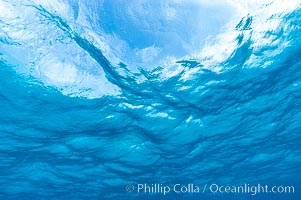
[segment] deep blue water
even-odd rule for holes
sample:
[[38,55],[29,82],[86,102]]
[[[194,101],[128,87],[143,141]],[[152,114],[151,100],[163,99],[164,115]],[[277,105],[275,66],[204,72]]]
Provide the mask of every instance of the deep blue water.
[[[239,1],[180,1],[153,1],[95,0],[87,2],[82,0],[38,1],[0,0],[0,199],[229,199],[301,199],[301,1],[249,1],[238,6]],[[270,191],[255,194],[254,190],[242,193],[213,193],[214,183],[220,186],[267,185]],[[192,183],[200,192],[170,192],[166,194],[140,189],[145,184],[150,187],[158,184],[172,189],[175,184],[187,185]],[[281,188],[293,186],[294,192],[270,192],[273,185]]]

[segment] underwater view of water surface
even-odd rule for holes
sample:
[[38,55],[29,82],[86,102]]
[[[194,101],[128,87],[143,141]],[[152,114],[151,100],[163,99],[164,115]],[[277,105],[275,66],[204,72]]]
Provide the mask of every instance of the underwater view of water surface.
[[301,200],[301,0],[251,0],[247,1],[231,0],[90,0],[0,0],[0,200],[99,200],[103,199],[114,200],[156,199],[160,200],[197,199],[242,199]]

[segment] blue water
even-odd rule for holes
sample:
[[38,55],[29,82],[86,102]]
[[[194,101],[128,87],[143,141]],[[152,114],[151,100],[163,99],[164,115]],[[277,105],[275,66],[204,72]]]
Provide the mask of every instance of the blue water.
[[[87,2],[82,0],[44,1],[33,0],[23,1],[14,0],[10,1],[0,0],[0,199],[204,199],[301,199],[301,5],[297,0],[288,2],[274,1],[263,4],[253,1],[235,8],[236,0],[231,5],[225,1],[151,1],[95,0]],[[294,192],[262,193],[215,193],[209,190],[212,184],[235,186],[245,185],[294,186]],[[171,192],[165,195],[159,192],[138,191],[138,184],[161,184],[172,188],[175,184],[199,186],[201,192]],[[126,191],[133,186],[133,192]]]

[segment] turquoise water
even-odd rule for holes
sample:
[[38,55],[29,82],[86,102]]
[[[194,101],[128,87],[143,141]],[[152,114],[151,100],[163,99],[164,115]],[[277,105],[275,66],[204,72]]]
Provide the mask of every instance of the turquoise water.
[[[301,17],[300,2],[296,1],[285,3],[278,1],[261,3],[256,1],[245,3],[221,1],[146,1],[130,2],[121,0],[115,1],[13,1],[0,1],[0,199],[297,199],[301,199],[301,45],[300,22]],[[235,192],[215,191],[215,185],[234,187],[248,185],[249,192]],[[255,192],[254,187],[260,184],[269,188],[267,192]],[[281,191],[285,186],[293,186],[294,190],[289,192]],[[176,184],[193,189],[180,191]],[[163,194],[163,187],[172,189],[168,194]],[[271,192],[272,186],[276,186],[279,190]],[[156,183],[161,190],[154,190]]]

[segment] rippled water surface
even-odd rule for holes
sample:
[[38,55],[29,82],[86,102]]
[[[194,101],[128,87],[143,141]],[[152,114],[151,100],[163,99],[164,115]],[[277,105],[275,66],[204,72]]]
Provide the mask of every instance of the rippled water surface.
[[[0,199],[204,199],[301,199],[301,5],[299,0],[282,1],[252,0],[245,2],[234,0],[209,1],[205,0],[130,1],[120,0],[45,0],[0,0]],[[213,192],[209,189],[212,184],[235,186],[243,185],[294,186],[294,192],[262,193],[247,192],[242,194]],[[160,192],[138,191],[139,184],[168,186],[193,184],[200,187],[200,192],[171,192],[165,195]]]

